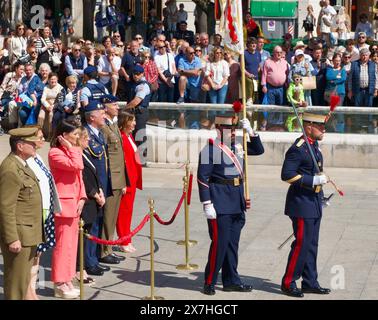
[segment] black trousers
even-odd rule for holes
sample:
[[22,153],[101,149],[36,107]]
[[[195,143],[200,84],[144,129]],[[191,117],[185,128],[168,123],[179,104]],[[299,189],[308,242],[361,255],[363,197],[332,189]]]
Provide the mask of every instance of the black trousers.
[[240,214],[221,215],[217,214],[217,219],[212,220],[208,220],[209,235],[212,241],[209,252],[208,261],[205,271],[205,284],[212,285],[216,284],[219,271],[222,269],[222,280],[223,286],[240,285],[241,281],[237,271],[238,261],[238,250],[241,231],[245,223],[245,213],[238,213]]
[[286,270],[281,283],[287,288],[296,288],[296,280],[302,278],[302,288],[314,288],[319,286],[317,279],[318,278],[317,265],[317,260],[319,236],[321,218],[313,219],[308,219],[291,217],[293,229],[295,235],[295,239],[292,244],[290,253],[288,259]]

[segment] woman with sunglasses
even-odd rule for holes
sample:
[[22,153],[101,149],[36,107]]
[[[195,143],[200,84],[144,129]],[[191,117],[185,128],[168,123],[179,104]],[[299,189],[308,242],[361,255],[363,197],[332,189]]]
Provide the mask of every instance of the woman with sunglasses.
[[205,80],[209,83],[210,87],[209,93],[210,103],[215,104],[224,104],[225,102],[228,89],[228,81],[230,74],[230,69],[228,63],[224,59],[224,53],[223,49],[219,47],[215,47],[210,57],[209,62],[206,67],[205,76]]
[[16,27],[16,33],[11,39],[9,55],[10,57],[10,62],[12,66],[14,63],[25,55],[26,55],[27,44],[27,40],[24,36],[25,31],[25,27],[23,23],[18,23]]

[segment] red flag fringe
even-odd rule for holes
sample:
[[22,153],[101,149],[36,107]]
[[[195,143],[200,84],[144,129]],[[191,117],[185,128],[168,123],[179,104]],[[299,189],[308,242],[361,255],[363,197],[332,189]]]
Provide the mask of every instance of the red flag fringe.
[[233,19],[231,9],[231,2],[230,0],[228,1],[227,14],[228,25],[230,32],[230,37],[232,41],[232,43],[237,43],[238,39],[238,36],[237,36],[235,27],[233,23]]

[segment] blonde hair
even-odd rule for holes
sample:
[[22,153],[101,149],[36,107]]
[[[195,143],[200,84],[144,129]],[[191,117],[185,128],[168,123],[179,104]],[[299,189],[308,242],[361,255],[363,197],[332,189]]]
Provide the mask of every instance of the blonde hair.
[[78,82],[78,80],[76,76],[73,75],[67,76],[65,80],[65,83],[67,87],[69,83],[73,81],[75,81],[76,85]]
[[211,53],[210,52],[209,61],[211,62],[215,62],[216,51],[221,51],[221,59],[219,60],[223,60],[224,58],[224,50],[220,47],[214,47]]
[[103,56],[105,53],[105,46],[101,44],[97,44],[95,47],[96,54],[98,52],[100,52]]

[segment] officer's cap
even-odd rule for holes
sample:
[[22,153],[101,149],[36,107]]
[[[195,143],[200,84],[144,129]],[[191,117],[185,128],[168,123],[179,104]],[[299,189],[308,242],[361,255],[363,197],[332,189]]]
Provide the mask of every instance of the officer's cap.
[[88,75],[94,72],[98,72],[97,71],[96,67],[92,66],[88,66],[88,67],[84,69],[84,74],[87,75]]
[[91,100],[88,105],[84,108],[84,112],[90,112],[98,110],[104,110],[104,108],[103,104],[98,101],[94,100]]
[[105,95],[101,100],[101,101],[103,104],[112,103],[118,102],[119,100],[116,96],[109,94],[107,95]]
[[145,70],[144,69],[141,65],[138,65],[134,66],[134,67],[132,71],[133,74],[139,74],[144,73]]
[[220,126],[233,127],[237,125],[238,123],[238,118],[234,116],[216,116],[214,121],[215,125]]
[[20,128],[14,129],[9,131],[10,136],[19,138],[24,141],[35,142],[37,142],[41,140],[40,137],[37,137],[38,128],[36,127],[32,127],[28,128]]
[[325,124],[326,122],[327,116],[325,115],[314,114],[308,113],[304,113],[302,119],[304,122],[308,122],[321,124]]

